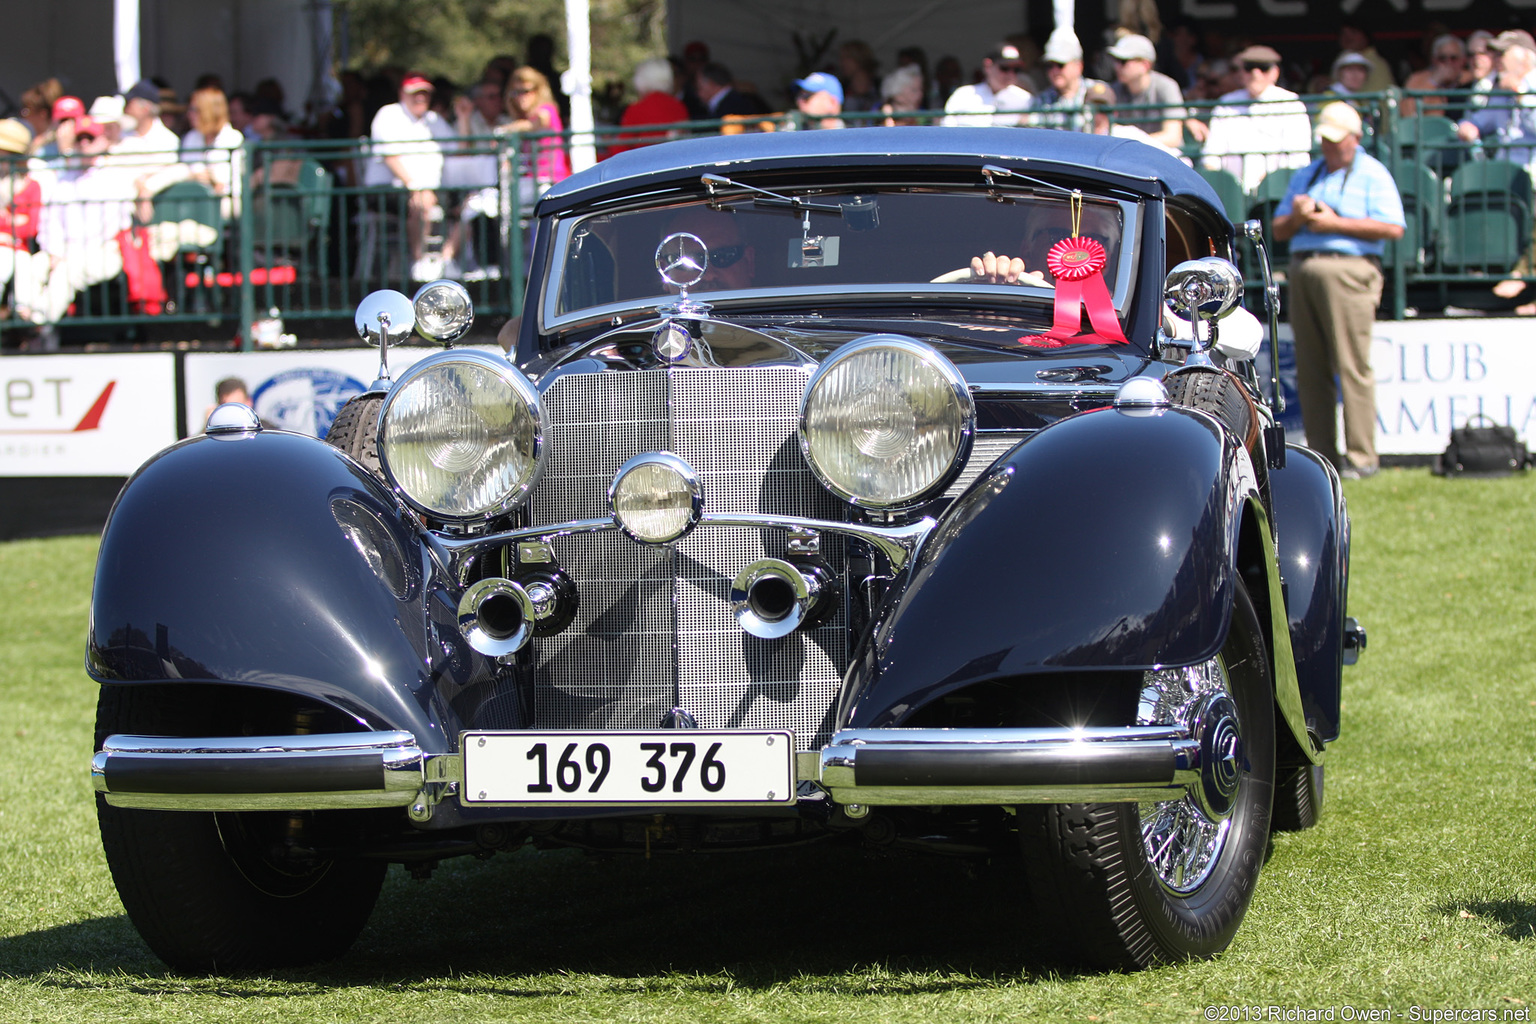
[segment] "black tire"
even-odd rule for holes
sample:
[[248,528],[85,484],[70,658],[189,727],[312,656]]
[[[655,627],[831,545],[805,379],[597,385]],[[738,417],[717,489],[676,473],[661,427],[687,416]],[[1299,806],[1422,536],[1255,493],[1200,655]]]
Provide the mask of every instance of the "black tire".
[[[98,821],[107,862],[126,913],[152,951],[171,968],[188,973],[229,973],[308,965],[340,956],[354,943],[377,901],[387,865],[383,861],[303,860],[272,856],[273,844],[294,827],[336,826],[346,816],[365,812],[332,811],[301,816],[282,812],[227,813],[129,810],[110,806],[97,795]],[[129,686],[104,686],[98,706],[97,745],[110,733],[173,734],[186,721],[158,695]]]
[[1324,765],[1308,765],[1298,768],[1290,769],[1277,781],[1274,801],[1273,828],[1277,831],[1299,831],[1313,827],[1321,816],[1324,799]]
[[1070,937],[1086,960],[1107,969],[1131,969],[1219,954],[1230,942],[1248,906],[1268,846],[1274,783],[1274,704],[1263,633],[1247,593],[1239,585],[1229,635],[1219,657],[1239,725],[1246,768],[1239,771],[1227,831],[1211,859],[1210,870],[1185,891],[1175,891],[1150,863],[1142,836],[1142,809],[1165,805],[1084,804],[1019,807],[1018,816],[1025,871],[1036,906],[1060,934]]
[[377,444],[377,437],[379,413],[385,396],[377,391],[353,396],[339,412],[325,438],[326,442],[344,452],[376,476],[383,479]]

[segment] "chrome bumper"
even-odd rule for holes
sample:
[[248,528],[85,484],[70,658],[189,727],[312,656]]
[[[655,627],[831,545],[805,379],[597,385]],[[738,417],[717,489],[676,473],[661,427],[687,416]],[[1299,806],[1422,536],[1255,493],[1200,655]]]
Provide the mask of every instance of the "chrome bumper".
[[1200,744],[1182,727],[1157,726],[1116,728],[944,729],[849,730],[837,733],[819,755],[819,782],[838,803],[868,806],[1162,801],[1176,799],[1200,782]]
[[[1086,729],[899,729],[842,731],[822,751],[800,754],[797,768],[800,781],[820,784],[840,804],[865,806],[1157,801],[1175,799],[1200,782],[1200,745],[1184,728],[1160,726]],[[92,760],[92,786],[114,806],[139,809],[245,811],[391,807],[413,805],[429,783],[455,783],[461,770],[456,756],[428,757],[406,731],[295,736],[184,738],[112,735]]]
[[289,736],[189,738],[111,735],[92,759],[92,787],[115,807],[172,810],[298,810],[403,806],[411,804],[423,787],[425,756],[409,732],[373,732]]

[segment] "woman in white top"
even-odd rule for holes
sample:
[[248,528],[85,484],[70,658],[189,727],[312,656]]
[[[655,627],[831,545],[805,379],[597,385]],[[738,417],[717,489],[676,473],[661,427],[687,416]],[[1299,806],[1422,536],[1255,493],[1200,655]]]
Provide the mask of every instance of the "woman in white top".
[[230,124],[227,98],[219,88],[206,88],[194,92],[189,102],[189,118],[192,128],[184,137],[181,148],[181,159],[189,168],[191,177],[208,185],[222,197],[221,208],[226,220],[238,216],[239,206],[238,202],[242,176],[244,135]]

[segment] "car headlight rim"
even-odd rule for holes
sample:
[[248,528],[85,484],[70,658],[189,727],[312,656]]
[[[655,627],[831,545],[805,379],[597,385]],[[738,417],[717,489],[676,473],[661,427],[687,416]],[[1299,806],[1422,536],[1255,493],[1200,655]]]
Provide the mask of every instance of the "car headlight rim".
[[465,525],[488,521],[521,505],[537,484],[546,462],[546,429],[541,397],[530,381],[506,358],[474,350],[458,349],[427,356],[402,373],[381,406],[378,436],[379,463],[389,485],[413,508],[429,516]]
[[[975,428],[975,408],[967,383],[955,365],[930,345],[899,335],[868,335],[842,346],[823,361],[807,383],[801,406],[797,435],[802,453],[819,482],[836,496],[856,507],[896,513],[921,504],[939,493],[957,477],[969,455]],[[856,362],[883,355],[893,364],[906,363],[916,376],[926,377],[916,387],[886,378],[856,392],[853,403],[872,415],[874,422],[853,431],[861,437],[848,439],[839,452],[817,442],[823,432],[837,435],[816,420],[837,417],[817,407],[825,388],[838,386],[838,375],[857,371]],[[904,467],[910,477],[902,485],[890,480],[882,487],[860,486],[858,467],[849,469],[850,444],[864,452],[866,478],[878,463],[902,458],[919,464]],[[919,410],[911,403],[914,394],[925,400],[928,423],[919,423]],[[949,422],[934,424],[933,413],[938,412]]]

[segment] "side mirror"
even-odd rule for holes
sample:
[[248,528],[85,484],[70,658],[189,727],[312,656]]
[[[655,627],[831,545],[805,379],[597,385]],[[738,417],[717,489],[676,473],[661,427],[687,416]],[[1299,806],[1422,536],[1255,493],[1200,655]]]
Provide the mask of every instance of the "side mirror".
[[373,292],[363,298],[356,309],[355,318],[355,327],[360,338],[373,347],[392,344],[401,344],[409,339],[415,327],[414,306],[409,298],[397,291],[385,289]]
[[386,289],[373,292],[363,298],[356,310],[354,323],[359,336],[364,342],[380,349],[380,367],[378,376],[370,387],[369,391],[387,391],[390,378],[387,364],[388,350],[391,344],[401,344],[409,339],[416,324],[413,302],[404,295],[396,291]]
[[1187,319],[1213,322],[1227,315],[1239,304],[1243,293],[1243,276],[1234,264],[1222,258],[1213,256],[1182,262],[1168,272],[1164,286],[1164,302],[1175,312]]

